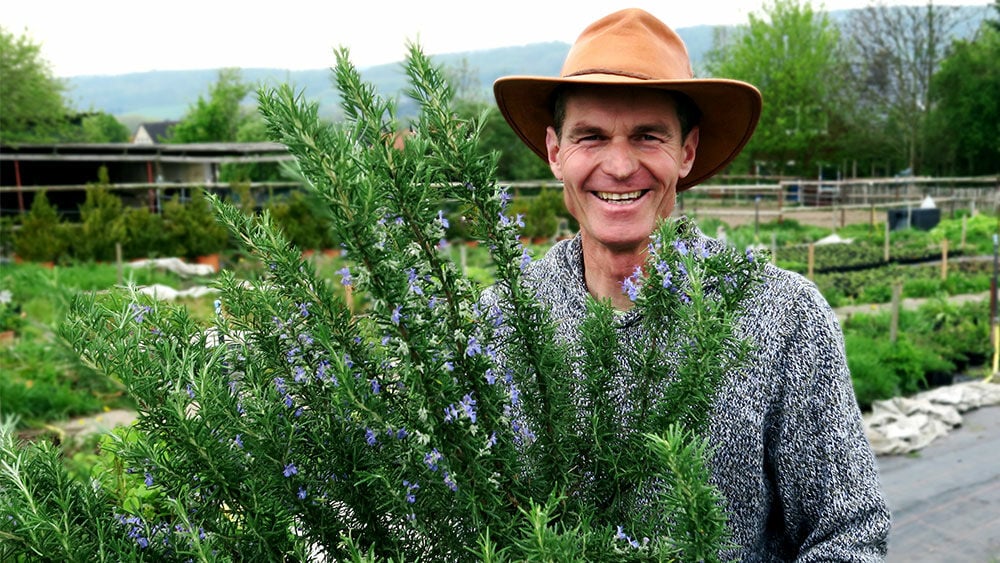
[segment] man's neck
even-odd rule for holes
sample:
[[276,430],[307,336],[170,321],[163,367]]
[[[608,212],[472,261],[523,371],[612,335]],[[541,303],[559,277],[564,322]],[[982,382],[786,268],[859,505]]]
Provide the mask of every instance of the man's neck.
[[636,267],[641,267],[645,259],[645,248],[629,252],[616,251],[600,245],[591,244],[584,238],[582,242],[584,265],[584,278],[589,293],[598,300],[610,299],[613,307],[620,310],[630,310],[634,303],[623,290],[623,281],[634,274]]

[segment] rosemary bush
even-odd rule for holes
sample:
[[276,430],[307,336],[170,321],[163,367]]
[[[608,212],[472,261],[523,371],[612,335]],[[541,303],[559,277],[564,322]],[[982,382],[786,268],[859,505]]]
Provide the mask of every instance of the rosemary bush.
[[[289,147],[351,262],[335,281],[323,279],[281,235],[266,212],[255,219],[214,198],[217,216],[267,274],[252,286],[225,272],[213,326],[201,326],[182,309],[145,301],[131,291],[78,300],[62,334],[88,363],[123,382],[139,407],[138,423],[107,438],[115,475],[84,483],[68,479],[53,446],[17,444],[8,426],[0,446],[0,559],[117,560],[605,560],[714,560],[728,538],[723,498],[709,482],[711,447],[701,437],[717,381],[743,361],[748,346],[733,335],[741,302],[756,282],[761,261],[740,252],[709,256],[686,241],[687,224],[663,222],[651,239],[648,265],[622,284],[644,314],[648,341],[626,348],[617,342],[610,303],[592,301],[580,347],[557,340],[554,323],[522,277],[533,256],[517,241],[522,219],[508,211],[510,196],[495,180],[496,156],[477,151],[480,120],[460,120],[451,109],[452,89],[417,46],[411,45],[406,63],[410,96],[423,108],[401,150],[391,146],[398,124],[393,103],[378,97],[340,50],[334,72],[347,121],[336,127],[319,121],[316,108],[287,86],[260,92],[260,105],[273,139]],[[491,300],[447,258],[445,203],[462,208],[471,237],[488,247],[497,267]],[[365,297],[365,307],[351,310],[338,283]],[[623,398],[636,409],[622,413]],[[641,382],[624,388],[624,377]]]

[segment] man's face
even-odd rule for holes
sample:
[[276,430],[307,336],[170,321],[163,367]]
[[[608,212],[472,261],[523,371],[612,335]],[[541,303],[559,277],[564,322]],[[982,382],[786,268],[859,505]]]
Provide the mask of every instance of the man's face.
[[549,163],[555,177],[564,183],[564,198],[568,210],[579,222],[584,244],[602,246],[613,252],[638,252],[647,247],[649,236],[659,218],[669,216],[675,206],[677,181],[689,173],[693,164],[698,141],[698,129],[694,128],[683,141],[673,98],[665,92],[654,89],[596,87],[570,91],[566,94],[564,119],[561,137],[551,126],[547,131],[546,143]]

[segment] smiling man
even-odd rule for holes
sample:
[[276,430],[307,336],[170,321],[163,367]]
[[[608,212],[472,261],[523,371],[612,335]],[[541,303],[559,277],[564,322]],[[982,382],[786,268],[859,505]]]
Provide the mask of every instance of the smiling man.
[[[524,277],[552,312],[560,339],[571,345],[578,342],[589,298],[608,299],[620,312],[614,325],[621,343],[639,342],[643,323],[622,286],[643,262],[655,223],[673,213],[677,192],[690,189],[724,169],[748,142],[761,113],[761,95],[752,85],[735,80],[694,78],[683,42],[670,28],[644,10],[628,9],[606,16],[586,28],[568,53],[560,77],[509,76],[493,84],[498,107],[520,139],[548,163],[555,177],[563,183],[565,205],[581,226],[577,237],[555,244],[544,257],[528,266]],[[746,367],[725,377],[713,403],[707,436],[712,447],[712,480],[724,496],[735,547],[719,555],[723,560],[762,561],[878,561],[885,557],[890,515],[879,486],[874,456],[865,437],[844,353],[843,336],[834,313],[813,284],[801,276],[767,264],[764,285],[749,298],[737,330],[754,348]],[[682,223],[693,246],[715,254],[725,245],[703,235],[689,222]]]
[[675,205],[677,182],[692,170],[698,141],[698,128],[684,132],[679,119],[674,95],[665,90],[612,87],[577,86],[557,93],[556,124],[546,130],[547,157],[555,177],[564,183],[564,198],[568,211],[579,221],[585,265],[585,282],[595,296],[609,298],[618,309],[628,308],[631,303],[621,290],[621,284],[643,260],[650,234],[660,218],[669,216]]

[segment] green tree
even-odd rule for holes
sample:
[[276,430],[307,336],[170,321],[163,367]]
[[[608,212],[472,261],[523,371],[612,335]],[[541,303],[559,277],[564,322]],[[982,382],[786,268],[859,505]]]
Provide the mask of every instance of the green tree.
[[875,4],[854,12],[847,23],[845,35],[852,48],[852,77],[844,84],[852,84],[857,91],[859,103],[873,120],[867,126],[883,130],[895,140],[895,160],[913,173],[919,173],[924,154],[928,119],[931,107],[930,93],[931,79],[945,56],[949,39],[963,21],[961,10],[953,6],[936,6],[930,1],[924,6],[891,6]]
[[50,203],[44,191],[35,193],[29,212],[22,217],[20,229],[15,232],[13,244],[15,251],[20,258],[30,261],[47,262],[58,260],[66,249],[67,245],[63,234],[64,224],[57,208]]
[[41,46],[26,36],[17,36],[0,26],[0,141],[6,143],[29,142],[48,142],[58,139],[66,126],[67,104],[64,96],[66,84],[54,76],[48,62],[42,57]]
[[98,112],[87,115],[81,119],[80,131],[83,142],[99,143],[114,142],[128,142],[130,138],[131,134],[128,128],[112,115],[104,112]]
[[507,125],[503,117],[493,104],[486,111],[481,137],[481,144],[486,150],[495,151],[499,154],[498,169],[498,177],[504,180],[516,181],[521,180],[550,180],[552,175],[548,165],[524,144],[519,140],[511,127]]
[[78,229],[74,247],[76,258],[86,261],[94,260],[109,261],[116,259],[116,243],[124,243],[124,226],[119,219],[123,211],[122,201],[110,191],[110,182],[107,168],[103,166],[98,171],[99,180],[88,185],[84,203],[79,206],[80,222],[74,226]]
[[942,62],[940,70],[934,75],[931,85],[931,94],[933,102],[930,145],[932,150],[928,151],[928,164],[935,164],[938,172],[962,174],[994,174],[1000,171],[1000,70],[1000,30],[985,22],[974,40],[959,40],[952,45],[951,54]]
[[208,98],[200,96],[195,104],[191,106],[178,124],[173,128],[168,142],[177,143],[218,142],[232,142],[237,140],[237,133],[250,116],[251,110],[243,108],[242,103],[254,87],[243,81],[241,70],[234,68],[219,70],[218,79],[210,88]]
[[815,11],[808,1],[790,0],[775,0],[764,5],[763,13],[751,13],[748,25],[739,29],[730,37],[717,35],[715,44],[707,56],[706,67],[710,75],[744,80],[755,85],[761,90],[764,101],[763,111],[756,133],[744,151],[742,167],[754,173],[763,162],[770,172],[814,172],[814,162],[830,153],[834,145],[829,133],[832,121],[838,116],[833,89],[838,86],[842,62],[839,46],[839,32],[825,13]]

